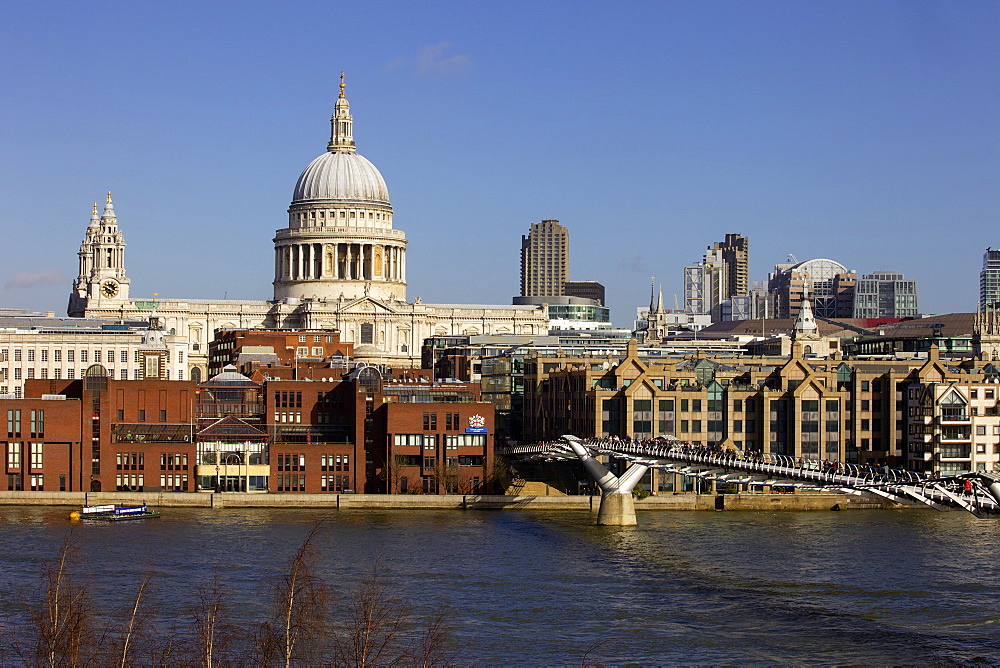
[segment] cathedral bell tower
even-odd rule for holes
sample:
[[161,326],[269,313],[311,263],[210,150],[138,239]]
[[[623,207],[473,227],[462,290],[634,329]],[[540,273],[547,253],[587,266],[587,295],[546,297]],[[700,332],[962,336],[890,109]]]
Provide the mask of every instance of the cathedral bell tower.
[[125,242],[118,225],[110,190],[103,213],[98,216],[98,204],[94,204],[92,215],[79,251],[79,271],[71,293],[68,314],[72,317],[84,317],[88,308],[118,306],[128,302],[129,280],[125,273],[124,258]]

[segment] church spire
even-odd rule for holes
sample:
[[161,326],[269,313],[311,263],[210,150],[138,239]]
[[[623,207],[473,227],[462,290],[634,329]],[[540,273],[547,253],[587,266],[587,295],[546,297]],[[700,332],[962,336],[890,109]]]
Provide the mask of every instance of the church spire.
[[[107,191],[107,197],[106,202],[103,213],[102,218],[116,218],[116,216],[112,199],[111,191]],[[96,204],[95,206],[95,212],[96,210]]]
[[657,312],[664,312],[663,296],[662,291],[662,284],[660,284],[659,288],[657,304]]
[[649,313],[656,313],[655,290],[655,277],[651,277],[651,287],[650,300]]
[[341,72],[339,88],[339,95],[335,107],[335,112],[331,119],[331,138],[327,148],[331,152],[352,152],[356,151],[353,136],[353,120],[350,114],[350,106],[345,94],[344,72]]
[[100,219],[98,211],[98,205],[96,202],[93,204],[93,208],[90,220],[89,227],[94,228],[99,227],[99,221]]

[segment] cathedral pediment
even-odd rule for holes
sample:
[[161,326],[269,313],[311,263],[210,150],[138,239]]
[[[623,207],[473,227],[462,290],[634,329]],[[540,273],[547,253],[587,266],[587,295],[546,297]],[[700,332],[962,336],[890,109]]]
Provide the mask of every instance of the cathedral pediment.
[[396,315],[401,312],[390,305],[390,303],[381,301],[371,297],[362,297],[354,299],[337,306],[335,310],[341,314],[367,314]]

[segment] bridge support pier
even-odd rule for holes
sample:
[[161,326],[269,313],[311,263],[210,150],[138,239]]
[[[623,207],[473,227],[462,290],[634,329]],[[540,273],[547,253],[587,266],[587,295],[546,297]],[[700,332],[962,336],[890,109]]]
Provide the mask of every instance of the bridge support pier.
[[597,521],[598,526],[635,526],[637,523],[634,504],[634,499],[631,493],[612,492],[602,494]]

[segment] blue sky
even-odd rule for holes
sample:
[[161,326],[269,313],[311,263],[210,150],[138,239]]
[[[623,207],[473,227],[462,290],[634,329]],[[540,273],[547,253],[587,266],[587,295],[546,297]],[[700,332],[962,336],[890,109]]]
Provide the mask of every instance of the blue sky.
[[436,303],[507,303],[519,291],[519,244],[532,221],[557,218],[571,231],[571,279],[604,282],[615,323],[630,324],[636,307],[648,302],[650,276],[661,282],[668,303],[681,289],[681,269],[730,232],[750,237],[752,279],[760,280],[790,253],[800,260],[826,256],[860,272],[899,270],[918,281],[923,312],[974,310],[983,250],[1000,244],[1000,48],[1000,2],[328,2],[0,3],[0,218],[6,249],[0,271],[0,306],[64,312],[91,206],[111,189],[128,246],[126,258],[134,296],[269,299],[274,231],[287,224],[286,211],[298,173],[325,148],[340,71],[345,69],[359,152],[379,167],[389,186],[397,227],[408,234],[408,297]]

